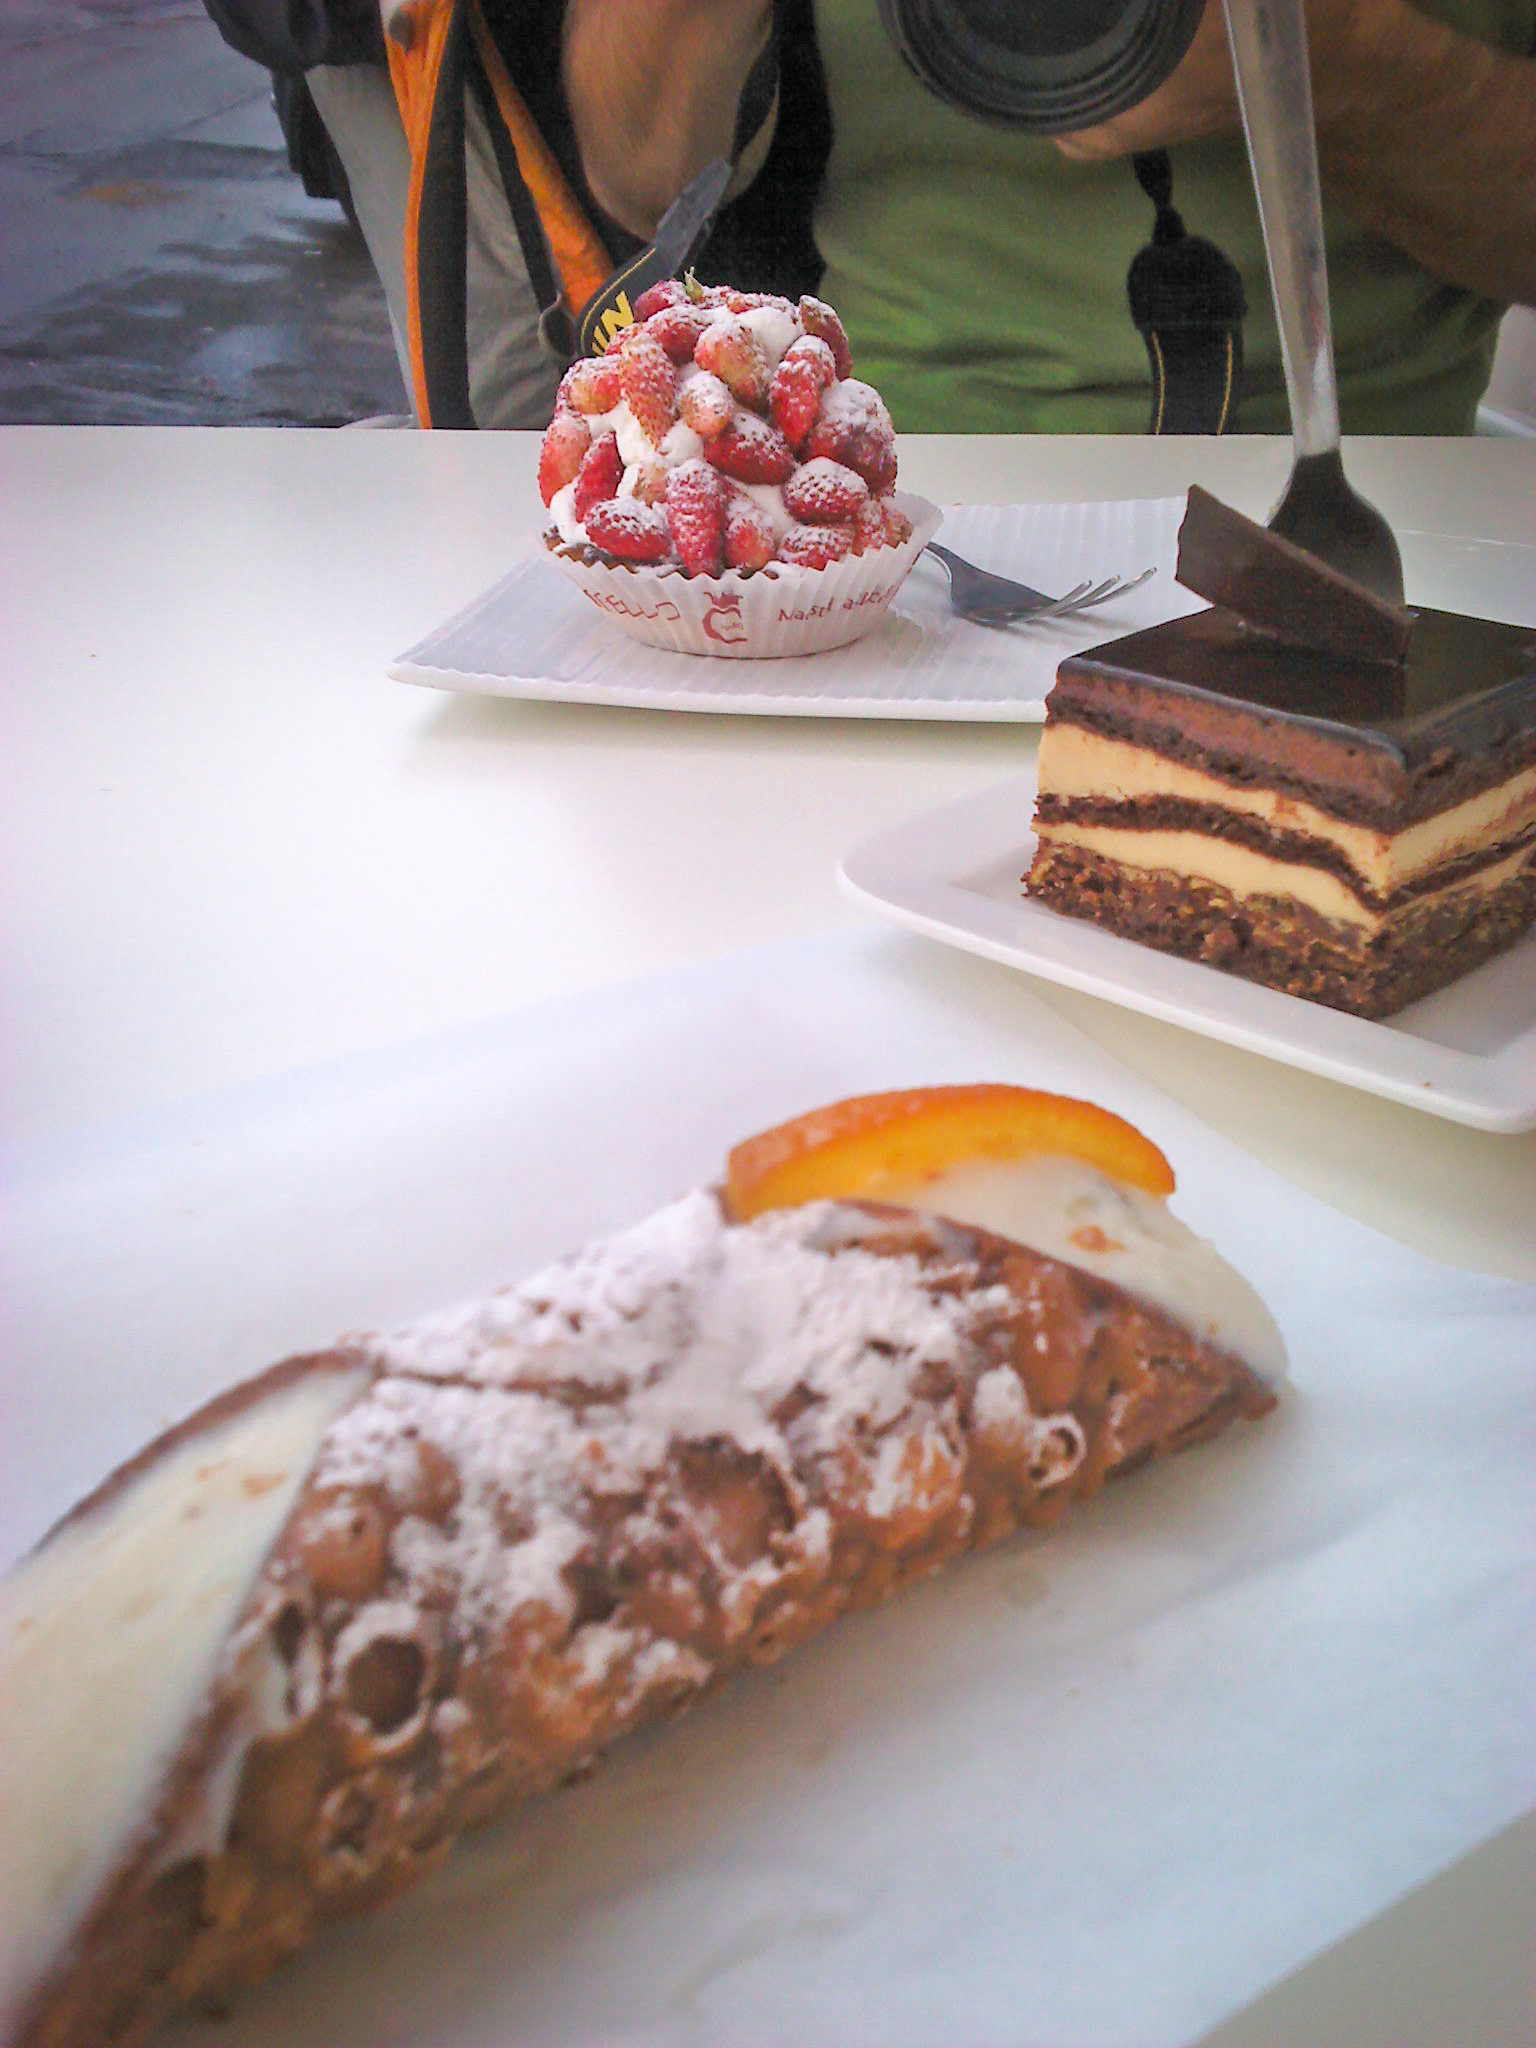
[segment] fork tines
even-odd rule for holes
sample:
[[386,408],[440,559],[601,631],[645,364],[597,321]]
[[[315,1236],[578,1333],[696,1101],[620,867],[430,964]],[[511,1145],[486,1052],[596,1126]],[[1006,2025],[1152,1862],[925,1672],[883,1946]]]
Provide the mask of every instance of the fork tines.
[[983,623],[1006,623],[1025,620],[1043,620],[1066,617],[1108,603],[1145,583],[1155,571],[1150,568],[1133,578],[1109,577],[1097,583],[1081,582],[1048,605],[1000,601],[994,605],[974,602],[967,615]]

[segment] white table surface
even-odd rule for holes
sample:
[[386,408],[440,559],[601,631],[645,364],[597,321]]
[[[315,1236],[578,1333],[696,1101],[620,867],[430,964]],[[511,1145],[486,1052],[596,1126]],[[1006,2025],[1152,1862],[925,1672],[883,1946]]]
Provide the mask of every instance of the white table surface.
[[[536,437],[364,432],[12,428],[0,430],[0,595],[4,889],[0,891],[0,1138],[43,1138],[183,1097],[769,941],[856,922],[833,881],[837,856],[870,833],[1007,775],[1033,758],[1033,728],[696,717],[440,696],[387,681],[385,662],[502,573],[537,540]],[[1413,1113],[1069,992],[1035,985],[1055,1008],[1271,1165],[1343,1209],[1443,1259],[1536,1278],[1536,1136],[1492,1137]],[[1529,1899],[1536,1896],[1536,1818],[1500,1838],[1209,2037],[1227,2048],[1304,2040],[1498,2046],[1536,2038]],[[934,438],[903,443],[903,482],[940,501],[1162,496],[1197,481],[1262,517],[1283,485],[1290,452],[1283,442]],[[1399,526],[1536,544],[1536,442],[1376,440],[1346,447],[1351,478]],[[912,940],[914,971],[942,973],[942,951]]]

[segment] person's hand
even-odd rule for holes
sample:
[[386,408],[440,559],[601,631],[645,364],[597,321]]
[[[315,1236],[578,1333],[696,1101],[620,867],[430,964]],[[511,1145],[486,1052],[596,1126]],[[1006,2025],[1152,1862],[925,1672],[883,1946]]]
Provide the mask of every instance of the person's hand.
[[[1209,0],[1190,48],[1172,75],[1146,99],[1103,124],[1056,138],[1058,150],[1073,161],[1098,162],[1240,130],[1240,111],[1222,0]],[[1367,19],[1379,11],[1374,0],[1311,0],[1305,11],[1318,124],[1346,116],[1358,75]]]

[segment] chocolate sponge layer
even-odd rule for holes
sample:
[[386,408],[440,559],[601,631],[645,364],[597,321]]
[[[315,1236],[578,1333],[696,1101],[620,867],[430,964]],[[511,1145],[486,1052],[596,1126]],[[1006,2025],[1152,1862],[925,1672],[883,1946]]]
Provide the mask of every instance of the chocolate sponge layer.
[[1530,865],[1490,892],[1467,890],[1407,904],[1373,931],[1330,921],[1300,903],[1273,898],[1238,898],[1222,888],[1155,870],[1133,870],[1080,848],[1042,846],[1027,877],[1028,893],[1058,910],[1183,958],[1196,960],[1291,994],[1369,1018],[1384,1017],[1448,984],[1514,943],[1536,917],[1536,868]]

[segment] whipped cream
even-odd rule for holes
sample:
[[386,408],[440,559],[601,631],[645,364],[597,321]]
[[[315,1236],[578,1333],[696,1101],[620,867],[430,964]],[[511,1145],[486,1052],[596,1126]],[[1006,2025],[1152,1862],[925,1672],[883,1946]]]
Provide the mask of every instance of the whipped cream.
[[722,318],[739,321],[753,333],[765,349],[771,372],[792,344],[804,334],[804,328],[795,312],[772,306],[765,306],[751,309],[741,314],[731,314],[721,308]]
[[762,513],[773,534],[776,544],[797,523],[785,505],[781,486],[763,483],[754,484],[733,480],[733,490],[748,498]]

